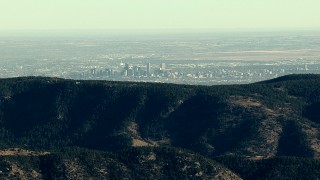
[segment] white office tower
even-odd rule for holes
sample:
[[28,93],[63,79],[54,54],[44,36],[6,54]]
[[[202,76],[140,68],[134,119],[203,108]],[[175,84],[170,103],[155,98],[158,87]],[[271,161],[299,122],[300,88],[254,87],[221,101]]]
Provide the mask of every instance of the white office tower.
[[147,74],[148,76],[151,75],[151,64],[149,63],[147,63]]
[[160,70],[165,70],[166,69],[165,64],[166,63],[161,63],[160,68]]

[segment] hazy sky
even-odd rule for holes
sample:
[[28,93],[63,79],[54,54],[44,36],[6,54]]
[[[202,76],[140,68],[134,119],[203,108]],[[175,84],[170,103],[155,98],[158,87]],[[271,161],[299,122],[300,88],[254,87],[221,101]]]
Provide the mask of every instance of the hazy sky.
[[316,29],[320,28],[320,0],[1,0],[0,9],[0,30],[23,30],[27,29],[34,30],[69,30],[74,29],[93,30],[112,29],[110,30],[149,29],[157,30],[166,29],[211,29],[215,30],[232,29],[254,29],[258,28],[275,29],[304,29],[309,28]]

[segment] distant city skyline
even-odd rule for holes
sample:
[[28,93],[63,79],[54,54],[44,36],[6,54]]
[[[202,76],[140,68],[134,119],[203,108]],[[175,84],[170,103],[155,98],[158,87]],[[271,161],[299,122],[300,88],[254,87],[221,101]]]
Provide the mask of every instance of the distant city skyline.
[[227,33],[189,34],[179,33],[168,35],[141,34],[137,35],[117,35],[107,36],[93,35],[93,38],[86,36],[70,36],[65,34],[59,37],[55,36],[43,36],[29,38],[0,35],[0,78],[27,76],[42,76],[72,79],[87,79],[121,81],[134,81],[205,85],[250,83],[295,73],[320,73],[320,32],[311,32],[255,33]]
[[39,30],[83,30],[87,31],[102,30],[120,30],[127,31],[131,30],[158,31],[194,31],[203,30],[212,31],[275,30],[314,29],[320,29],[320,12],[318,9],[320,6],[320,0],[284,0],[280,1],[274,0],[261,0],[259,1],[247,0],[236,1],[232,0],[178,0],[171,1],[167,0],[157,0],[151,1],[143,0],[131,1],[127,0],[109,1],[93,0],[89,1],[83,0],[70,0],[66,1],[58,0],[30,0],[26,1],[16,0],[3,0],[0,7],[0,31]]

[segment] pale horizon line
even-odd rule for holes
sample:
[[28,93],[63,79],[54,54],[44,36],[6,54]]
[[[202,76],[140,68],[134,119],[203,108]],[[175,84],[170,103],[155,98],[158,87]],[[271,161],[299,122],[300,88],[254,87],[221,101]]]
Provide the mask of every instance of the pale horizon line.
[[253,34],[258,33],[256,34],[263,33],[320,33],[320,28],[246,28],[210,29],[200,29],[192,28],[194,29],[188,28],[190,29],[25,29],[3,30],[0,29],[0,37],[7,36],[12,36],[16,37],[25,36],[83,36],[117,35],[117,36],[126,35],[173,35],[202,34],[247,34],[251,33]]

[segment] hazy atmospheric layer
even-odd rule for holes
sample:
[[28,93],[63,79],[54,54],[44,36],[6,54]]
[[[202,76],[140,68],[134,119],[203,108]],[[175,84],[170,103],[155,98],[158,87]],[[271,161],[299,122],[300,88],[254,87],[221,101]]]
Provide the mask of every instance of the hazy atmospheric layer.
[[2,0],[0,8],[0,30],[53,30],[88,29],[92,30],[103,29],[118,29],[122,30],[137,29],[152,29],[159,30],[168,29],[172,30],[183,29],[207,29],[220,30],[231,29],[235,30],[244,29],[293,29],[320,28],[320,13],[319,9],[320,5],[320,1],[316,0],[261,0],[257,1],[251,0],[243,0],[239,1],[229,0],[154,0],[138,0],[134,1],[124,0],[111,1],[93,0],[89,1],[83,0],[30,0],[26,1],[16,0]]

